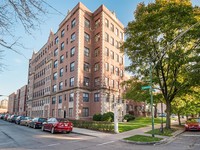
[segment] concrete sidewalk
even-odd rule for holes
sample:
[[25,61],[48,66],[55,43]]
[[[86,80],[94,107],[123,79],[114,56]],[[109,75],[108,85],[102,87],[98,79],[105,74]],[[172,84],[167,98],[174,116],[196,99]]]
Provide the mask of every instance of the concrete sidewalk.
[[[81,134],[83,135],[96,137],[110,139],[108,140],[116,141],[121,140],[128,137],[136,135],[144,135],[151,136],[151,134],[145,134],[145,132],[149,131],[153,128],[150,126],[146,127],[144,127],[142,128],[136,129],[121,133],[116,134],[112,133],[107,133],[96,131],[80,128],[78,128],[74,127],[73,129],[73,133],[77,134]],[[184,129],[179,128],[173,135],[172,137],[156,135],[154,136],[157,137],[163,138],[163,141],[169,141],[173,138],[179,134],[180,134],[185,131],[184,130]],[[155,129],[158,128],[160,128],[160,125],[155,125]]]

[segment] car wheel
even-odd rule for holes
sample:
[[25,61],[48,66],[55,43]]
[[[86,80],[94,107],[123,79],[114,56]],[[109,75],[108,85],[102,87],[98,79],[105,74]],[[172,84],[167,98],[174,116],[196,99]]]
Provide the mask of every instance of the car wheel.
[[44,126],[42,126],[41,130],[44,131],[45,131],[44,128]]
[[71,131],[66,131],[67,134],[71,133]]
[[55,132],[54,127],[52,127],[51,132],[53,135]]

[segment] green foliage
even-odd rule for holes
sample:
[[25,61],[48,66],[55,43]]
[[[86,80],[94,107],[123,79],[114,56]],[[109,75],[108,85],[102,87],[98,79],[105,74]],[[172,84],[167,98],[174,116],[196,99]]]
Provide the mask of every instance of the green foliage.
[[135,119],[135,117],[134,116],[130,114],[126,114],[124,117],[125,121],[126,119],[127,121],[128,122]]
[[142,78],[142,82],[145,82],[149,77],[150,60],[153,67],[153,81],[154,87],[159,87],[161,91],[162,97],[167,106],[167,128],[170,128],[170,124],[171,102],[173,102],[174,98],[188,92],[191,87],[200,85],[199,75],[200,65],[200,42],[199,38],[200,34],[200,7],[193,7],[190,0],[161,0],[163,1],[157,0],[153,3],[149,3],[147,6],[143,3],[138,4],[137,8],[134,14],[136,19],[129,23],[126,29],[127,38],[122,47],[124,51],[128,56],[131,63],[126,69]]
[[104,113],[102,116],[102,117],[101,121],[113,122],[114,120],[114,113],[112,112],[106,112],[108,113]]
[[102,117],[102,115],[100,114],[94,114],[93,119],[93,121],[101,121]]
[[114,125],[110,122],[95,121],[79,120],[70,120],[73,124],[74,127],[83,128],[88,129],[101,131],[108,132],[114,132]]
[[[158,129],[154,129],[154,134],[157,135],[168,136],[172,136],[175,131],[177,131],[177,129],[171,129],[163,128],[163,132],[162,133],[160,128]],[[152,130],[147,132],[146,133],[152,134]]]
[[162,140],[162,138],[153,137],[149,136],[141,135],[136,135],[132,136],[124,139],[126,140],[138,142],[156,142]]

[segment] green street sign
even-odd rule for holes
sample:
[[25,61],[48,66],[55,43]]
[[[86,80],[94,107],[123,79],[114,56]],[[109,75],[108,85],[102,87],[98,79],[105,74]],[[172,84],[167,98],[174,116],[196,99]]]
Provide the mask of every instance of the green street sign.
[[151,86],[142,86],[141,90],[142,88],[142,90],[146,90],[151,88]]

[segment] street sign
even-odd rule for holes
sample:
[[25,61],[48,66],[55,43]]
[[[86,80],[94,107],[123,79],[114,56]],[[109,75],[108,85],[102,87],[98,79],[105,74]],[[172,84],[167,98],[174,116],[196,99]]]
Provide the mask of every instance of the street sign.
[[142,88],[142,90],[146,90],[151,88],[151,86],[142,86],[141,90]]

